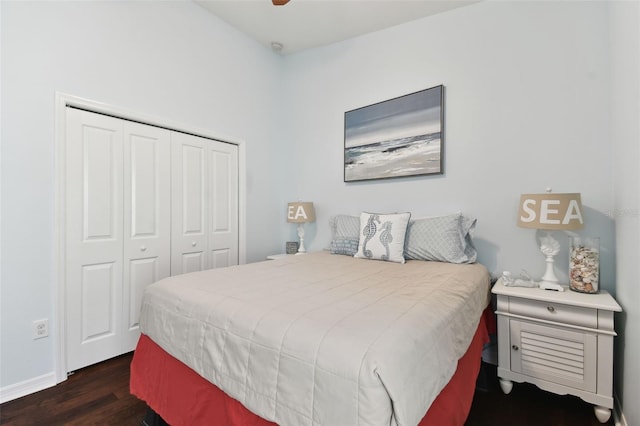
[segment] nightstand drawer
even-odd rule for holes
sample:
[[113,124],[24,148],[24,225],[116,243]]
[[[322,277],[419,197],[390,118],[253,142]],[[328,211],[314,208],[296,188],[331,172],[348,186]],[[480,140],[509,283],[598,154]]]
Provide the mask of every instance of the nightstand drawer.
[[525,299],[514,297],[509,297],[509,313],[519,315],[561,323],[594,328],[598,327],[597,313],[596,309],[543,301]]

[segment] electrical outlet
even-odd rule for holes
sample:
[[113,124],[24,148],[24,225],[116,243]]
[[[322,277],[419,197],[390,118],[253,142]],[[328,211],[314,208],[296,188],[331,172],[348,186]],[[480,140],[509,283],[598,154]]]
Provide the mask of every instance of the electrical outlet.
[[38,339],[46,337],[49,335],[48,326],[48,319],[40,319],[42,320],[37,320],[33,322],[33,339]]

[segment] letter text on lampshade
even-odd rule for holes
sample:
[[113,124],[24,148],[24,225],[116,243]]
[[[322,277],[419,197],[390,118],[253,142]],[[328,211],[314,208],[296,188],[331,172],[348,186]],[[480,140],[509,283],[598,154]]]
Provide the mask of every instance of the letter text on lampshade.
[[287,218],[287,222],[292,223],[300,223],[315,222],[315,212],[314,207],[312,202],[289,202],[288,205]]
[[583,228],[584,224],[582,212],[581,197],[580,193],[544,193],[542,194],[523,194],[521,195],[518,219],[518,226],[528,228],[548,230],[575,230]]

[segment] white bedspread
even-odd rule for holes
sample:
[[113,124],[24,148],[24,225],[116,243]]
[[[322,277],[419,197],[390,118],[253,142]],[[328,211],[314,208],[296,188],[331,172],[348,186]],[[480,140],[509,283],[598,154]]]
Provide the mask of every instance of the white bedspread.
[[453,375],[459,358],[464,354],[474,335],[482,311],[489,303],[489,276],[482,264],[456,265],[436,262],[410,261],[404,264],[358,259],[321,252],[171,277],[147,287],[142,305],[141,330],[166,351],[260,416],[282,425],[415,425],[421,420],[432,402]]

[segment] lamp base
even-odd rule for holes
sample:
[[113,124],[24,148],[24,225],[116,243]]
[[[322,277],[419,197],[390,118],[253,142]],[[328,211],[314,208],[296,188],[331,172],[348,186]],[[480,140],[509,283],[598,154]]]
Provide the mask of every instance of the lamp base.
[[551,232],[548,232],[546,236],[541,239],[540,251],[546,256],[545,263],[546,261],[546,270],[539,284],[539,288],[545,290],[564,291],[564,288],[557,282],[559,281],[554,272],[554,258],[559,252],[560,246],[558,241],[552,236]]
[[304,230],[303,223],[298,223],[297,231],[298,231],[299,242],[299,246],[297,254],[302,254],[306,253],[306,249],[304,245]]

